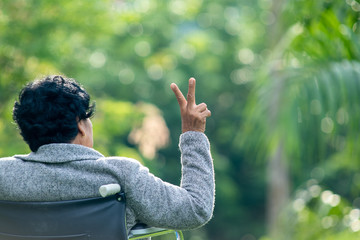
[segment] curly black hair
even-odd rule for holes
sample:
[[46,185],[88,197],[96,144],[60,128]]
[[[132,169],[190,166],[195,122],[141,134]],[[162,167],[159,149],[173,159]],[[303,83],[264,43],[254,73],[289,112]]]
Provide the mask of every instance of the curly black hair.
[[95,103],[90,104],[90,95],[73,79],[57,75],[55,76],[48,76],[42,79],[33,81],[25,86],[20,92],[18,101],[15,101],[13,112],[13,119],[17,124],[24,140],[29,146],[32,152],[36,152],[40,146],[52,143],[69,143],[75,138],[78,133],[78,129],[77,125],[78,121],[92,117],[95,110]]

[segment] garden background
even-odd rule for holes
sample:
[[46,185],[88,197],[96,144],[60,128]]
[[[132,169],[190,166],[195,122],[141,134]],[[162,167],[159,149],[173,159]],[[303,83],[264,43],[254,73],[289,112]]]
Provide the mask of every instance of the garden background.
[[185,237],[190,240],[213,239],[229,240],[284,239],[338,239],[342,240],[359,239],[360,235],[360,107],[360,2],[353,0],[167,0],[90,0],[84,1],[0,0],[0,157],[29,152],[29,148],[23,143],[12,120],[11,111],[19,90],[25,83],[48,74],[63,74],[80,82],[88,91],[97,105],[97,112],[94,118],[94,147],[106,155],[121,155],[136,158],[148,167],[156,175],[174,184],[179,184],[181,167],[179,161],[178,138],[181,132],[180,114],[177,102],[169,86],[171,82],[177,83],[183,92],[187,92],[187,81],[191,76],[197,79],[197,102],[206,102],[213,115],[208,119],[206,134],[210,139],[216,174],[216,204],[213,219],[203,228],[185,232]]

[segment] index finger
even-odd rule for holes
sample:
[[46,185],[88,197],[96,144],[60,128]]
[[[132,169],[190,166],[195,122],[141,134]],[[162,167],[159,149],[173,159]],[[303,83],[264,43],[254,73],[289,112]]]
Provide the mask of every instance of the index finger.
[[186,99],[185,98],[182,93],[178,87],[175,83],[172,83],[170,86],[176,97],[179,105],[180,107],[184,107],[187,103]]
[[195,78],[190,78],[189,81],[189,85],[187,97],[187,102],[193,105],[195,105],[195,90],[196,82]]

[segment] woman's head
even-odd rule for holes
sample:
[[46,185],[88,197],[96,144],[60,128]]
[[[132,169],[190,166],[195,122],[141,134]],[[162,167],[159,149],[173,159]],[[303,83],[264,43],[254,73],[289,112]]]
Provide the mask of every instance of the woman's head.
[[35,152],[42,145],[53,143],[71,143],[79,133],[79,129],[78,125],[80,121],[85,120],[93,116],[95,104],[90,104],[90,96],[75,80],[59,76],[49,76],[39,80],[37,80],[26,85],[20,92],[18,101],[15,102],[13,112],[13,119],[18,125],[21,134],[29,146],[31,150]]

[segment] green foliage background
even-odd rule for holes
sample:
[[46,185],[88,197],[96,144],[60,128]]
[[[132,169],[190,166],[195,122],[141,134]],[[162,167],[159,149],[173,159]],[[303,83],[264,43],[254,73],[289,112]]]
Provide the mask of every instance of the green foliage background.
[[[354,0],[296,0],[292,1],[272,0],[171,0],[167,1],[145,0],[90,0],[84,1],[0,0],[0,156],[29,152],[12,122],[11,109],[19,89],[27,82],[47,74],[64,74],[82,83],[97,103],[97,113],[94,119],[95,148],[107,155],[124,155],[136,158],[150,168],[154,174],[174,184],[179,184],[180,170],[178,143],[181,123],[177,103],[168,85],[174,81],[186,93],[188,77],[197,78],[197,102],[206,102],[213,115],[208,120],[206,133],[211,141],[216,174],[216,205],[213,220],[203,228],[185,233],[188,239],[273,239],[266,222],[267,172],[269,157],[282,145],[285,161],[289,168],[290,197],[279,216],[277,227],[282,239],[358,239],[360,227],[359,214],[356,209],[360,208],[359,161],[360,99],[359,2]],[[153,119],[165,119],[166,127],[160,120],[156,126],[157,134],[145,127]]]

